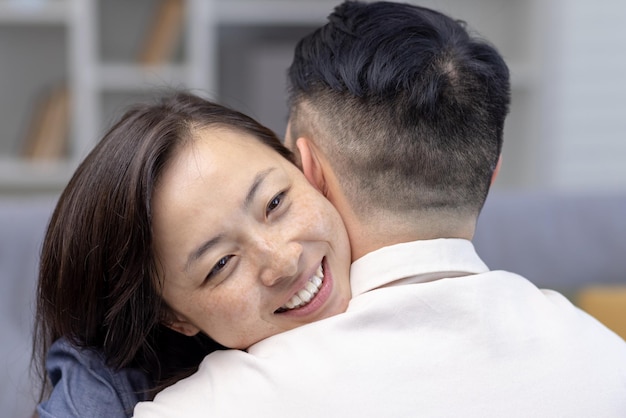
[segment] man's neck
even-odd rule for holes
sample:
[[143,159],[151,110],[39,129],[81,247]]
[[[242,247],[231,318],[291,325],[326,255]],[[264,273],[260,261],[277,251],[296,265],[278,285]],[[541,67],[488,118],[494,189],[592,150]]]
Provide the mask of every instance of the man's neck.
[[410,216],[392,216],[382,213],[368,216],[368,220],[355,217],[344,219],[352,248],[352,261],[380,248],[400,243],[421,240],[426,240],[442,238],[458,238],[471,240],[473,236],[475,227],[475,218],[471,218],[438,214],[434,215],[421,214],[416,212]]
[[459,238],[472,240],[477,220],[477,214],[464,213],[457,211],[434,210],[426,211],[417,210],[403,213],[382,210],[372,210],[355,212],[351,203],[342,192],[338,182],[331,170],[326,170],[326,186],[325,195],[341,215],[349,236],[352,252],[352,261],[380,248],[400,243],[441,238]]

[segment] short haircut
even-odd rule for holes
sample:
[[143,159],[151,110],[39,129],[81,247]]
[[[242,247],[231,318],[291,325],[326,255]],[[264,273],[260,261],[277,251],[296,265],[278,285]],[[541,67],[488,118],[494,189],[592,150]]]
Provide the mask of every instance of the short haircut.
[[328,157],[348,198],[359,215],[365,215],[371,210],[381,209],[399,212],[419,210],[447,210],[478,213],[484,203],[501,150],[504,123],[510,100],[509,70],[502,57],[492,45],[469,34],[464,23],[433,10],[408,4],[385,2],[367,3],[348,1],[336,7],[327,24],[298,42],[288,74],[291,134],[294,138],[309,134]]

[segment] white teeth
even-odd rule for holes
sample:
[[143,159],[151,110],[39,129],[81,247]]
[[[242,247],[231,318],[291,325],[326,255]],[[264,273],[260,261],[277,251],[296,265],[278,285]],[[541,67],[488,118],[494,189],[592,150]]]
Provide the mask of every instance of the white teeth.
[[298,295],[294,295],[289,302],[295,307],[301,305],[303,302]]
[[313,295],[312,294],[312,293],[305,289],[301,290],[296,294],[299,296],[303,303],[309,302]]
[[309,281],[305,286],[306,290],[310,295],[315,294],[318,288],[318,285],[315,285],[313,282]]
[[322,278],[315,276],[311,279],[310,283],[312,283],[315,287],[319,287],[323,281]]
[[323,269],[321,263],[316,272],[305,285],[303,289],[299,290],[285,305],[281,307],[281,310],[289,310],[301,307],[310,302],[319,290],[323,281]]

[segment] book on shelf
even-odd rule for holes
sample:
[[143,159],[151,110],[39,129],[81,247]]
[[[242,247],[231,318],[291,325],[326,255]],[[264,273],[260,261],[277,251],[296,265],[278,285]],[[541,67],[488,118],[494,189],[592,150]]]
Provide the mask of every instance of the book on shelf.
[[139,55],[139,62],[144,65],[158,65],[168,62],[172,57],[179,43],[183,29],[185,18],[185,0],[160,0],[145,37]]
[[36,159],[57,160],[67,156],[69,138],[70,124],[70,96],[69,89],[63,85],[54,87],[44,92],[37,102],[29,124],[27,128],[27,135],[23,144],[22,157],[28,159]]

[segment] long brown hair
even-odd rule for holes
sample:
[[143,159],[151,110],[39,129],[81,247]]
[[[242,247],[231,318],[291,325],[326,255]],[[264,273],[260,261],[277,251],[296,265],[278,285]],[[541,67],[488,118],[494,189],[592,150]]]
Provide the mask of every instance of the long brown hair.
[[292,162],[292,154],[280,142],[273,132],[241,113],[185,92],[175,92],[152,104],[140,104],[127,111],[105,135],[80,165],[62,193],[49,223],[41,254],[38,289],[33,358],[37,373],[42,380],[41,397],[45,397],[51,386],[45,375],[45,355],[54,341],[63,337],[76,346],[101,350],[111,368],[137,367],[147,373],[156,387],[193,371],[207,353],[222,347],[206,336],[186,337],[169,330],[161,324],[166,307],[161,297],[160,269],[154,253],[151,223],[151,203],[153,190],[164,167],[182,143],[192,140],[194,129],[210,126],[225,127],[250,134]]

